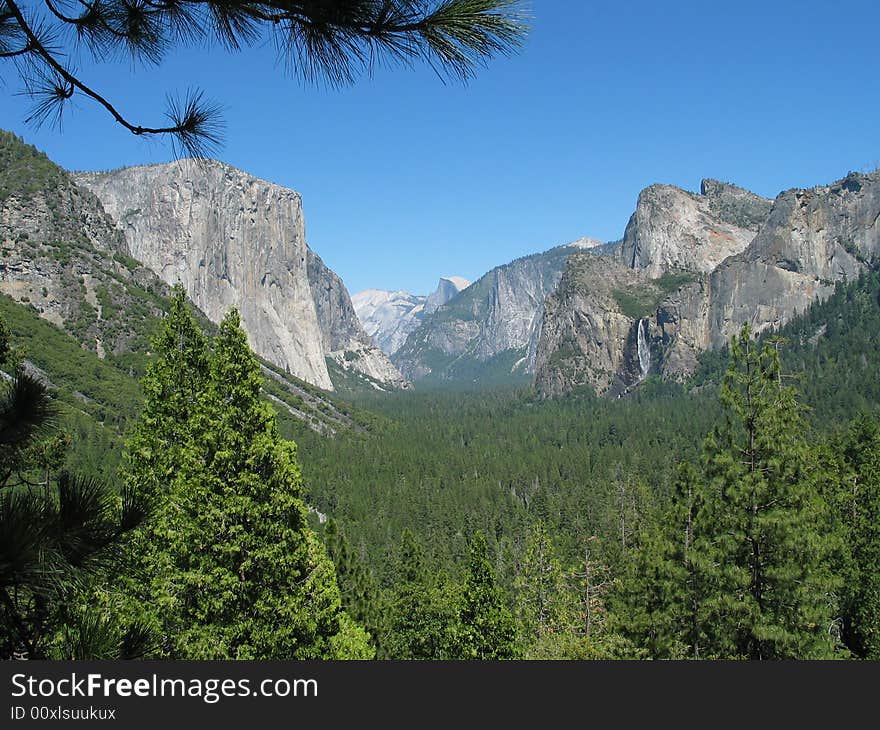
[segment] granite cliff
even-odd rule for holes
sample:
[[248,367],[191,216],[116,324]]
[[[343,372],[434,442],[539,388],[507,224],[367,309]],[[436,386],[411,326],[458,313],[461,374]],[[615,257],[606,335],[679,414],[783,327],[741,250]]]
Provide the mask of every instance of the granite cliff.
[[251,345],[257,354],[303,380],[327,390],[334,389],[325,358],[347,353],[347,366],[394,388],[405,382],[360,327],[343,284],[307,246],[301,195],[216,161],[182,160],[166,164],[126,168],[106,173],[77,173],[74,180],[94,193],[124,233],[130,253],[168,283],[181,282],[192,300],[216,323],[232,305],[238,308]]
[[427,296],[414,295],[402,290],[392,291],[369,289],[352,296],[352,301],[358,317],[366,333],[370,335],[383,352],[391,356],[403,345],[409,333],[419,325],[426,315],[434,312],[470,285],[469,281],[461,277],[454,276],[441,278],[435,291]]
[[93,194],[77,186],[70,176],[41,153],[12,134],[0,130],[0,292],[17,302],[32,307],[40,316],[74,336],[82,345],[101,357],[124,357],[131,352],[145,352],[149,346],[149,337],[156,318],[162,315],[167,288],[154,273],[131,257],[125,240]]
[[853,277],[880,255],[880,172],[868,174],[853,173],[831,185],[783,192],[772,203],[734,186],[704,180],[700,197],[668,186],[653,186],[643,191],[622,243],[614,249],[614,262],[573,256],[559,287],[548,299],[538,349],[535,385],[543,395],[557,395],[586,384],[600,392],[621,393],[637,385],[649,373],[682,380],[694,370],[700,352],[725,346],[746,321],[758,332],[779,327],[818,300],[829,296],[836,282]]
[[412,380],[428,377],[441,380],[470,380],[503,379],[532,372],[545,298],[556,288],[568,258],[575,252],[600,246],[599,242],[583,239],[575,243],[521,258],[492,270],[425,317],[391,358],[406,377]]
[[631,268],[644,271],[651,279],[671,270],[710,272],[728,256],[741,252],[750,244],[770,209],[771,202],[736,186],[712,180],[704,180],[698,195],[667,185],[653,185],[642,191],[638,198],[636,209],[628,222],[618,254],[622,262]]

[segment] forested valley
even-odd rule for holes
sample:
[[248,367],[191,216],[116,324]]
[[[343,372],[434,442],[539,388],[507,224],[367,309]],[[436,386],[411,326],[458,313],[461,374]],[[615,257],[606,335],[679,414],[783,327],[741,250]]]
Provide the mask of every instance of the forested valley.
[[[746,327],[726,350],[704,355],[698,372],[684,385],[649,377],[626,397],[601,399],[586,389],[558,399],[539,399],[529,388],[426,388],[394,394],[360,394],[342,408],[353,426],[330,436],[309,428],[265,395],[280,392],[250,351],[234,312],[206,333],[178,290],[141,366],[126,365],[142,384],[110,364],[91,358],[67,335],[38,333],[26,307],[4,299],[2,441],[2,611],[4,656],[74,658],[78,657],[480,659],[549,658],[880,658],[880,273],[875,269],[847,283],[780,330],[755,338]],[[53,387],[22,364],[36,354]],[[119,381],[102,399],[81,396]]]

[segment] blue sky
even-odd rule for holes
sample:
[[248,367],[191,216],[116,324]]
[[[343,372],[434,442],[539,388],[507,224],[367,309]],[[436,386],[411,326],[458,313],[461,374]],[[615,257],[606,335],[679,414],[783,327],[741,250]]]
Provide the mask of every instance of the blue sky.
[[[233,55],[194,48],[173,53],[159,69],[80,63],[81,72],[130,116],[146,124],[160,120],[166,93],[197,86],[225,106],[226,140],[220,158],[251,173],[302,192],[309,243],[355,292],[368,287],[430,292],[439,276],[456,274],[475,279],[497,264],[587,235],[609,241],[620,237],[642,187],[661,181],[697,191],[703,176],[731,181],[772,198],[783,189],[828,183],[852,171],[880,167],[880,56],[877,52],[880,6],[875,2],[671,2],[582,2],[575,0],[532,0],[533,30],[521,54],[495,60],[467,85],[442,83],[428,68],[383,70],[342,91],[309,87],[285,76],[269,46]],[[133,138],[87,100],[81,100],[57,129],[32,130],[23,123],[28,107],[8,69],[0,65],[0,127],[16,131],[68,169],[100,169],[170,160],[168,145]]]

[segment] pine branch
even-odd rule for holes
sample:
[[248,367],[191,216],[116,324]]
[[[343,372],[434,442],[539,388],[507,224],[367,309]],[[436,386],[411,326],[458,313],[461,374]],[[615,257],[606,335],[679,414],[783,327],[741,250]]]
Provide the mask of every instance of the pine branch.
[[68,29],[74,33],[74,46],[83,45],[97,61],[105,61],[117,50],[144,64],[158,65],[174,46],[217,40],[230,52],[241,51],[271,37],[288,72],[310,83],[324,81],[333,87],[351,83],[362,73],[371,73],[378,65],[428,63],[440,76],[467,80],[493,56],[509,54],[519,47],[527,30],[519,0],[266,0],[257,3],[244,0],[43,0],[43,18],[34,9],[27,18],[16,0],[0,0],[0,58],[27,61],[17,68],[28,92],[37,102],[28,120],[38,126],[48,121],[59,125],[66,102],[79,92],[102,106],[119,124],[135,135],[169,135],[179,150],[198,158],[220,143],[219,106],[206,102],[198,90],[169,103],[170,126],[145,126],[128,120],[112,101],[86,83],[74,70],[70,56],[54,42],[58,31]]
[[159,127],[145,127],[131,123],[105,98],[89,87],[57,60],[55,56],[37,36],[13,0],[4,0],[33,48],[32,53],[38,55],[49,68],[36,73],[38,77],[48,82],[32,91],[39,100],[35,109],[28,119],[39,126],[52,116],[59,120],[64,103],[77,91],[84,93],[105,108],[116,121],[135,135],[170,135],[185,153],[197,158],[203,157],[207,150],[219,140],[219,121],[215,119],[217,110],[215,105],[206,104],[196,106],[203,101],[200,93],[191,94],[185,103],[176,107],[172,102],[167,115],[173,122],[173,126]]

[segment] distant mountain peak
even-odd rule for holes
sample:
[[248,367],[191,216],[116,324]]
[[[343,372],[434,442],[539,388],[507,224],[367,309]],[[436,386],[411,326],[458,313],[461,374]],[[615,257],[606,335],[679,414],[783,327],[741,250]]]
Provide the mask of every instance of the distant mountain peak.
[[457,276],[449,276],[447,277],[441,277],[441,281],[446,281],[450,282],[460,291],[468,287],[472,283],[463,277]]
[[429,314],[434,312],[454,298],[457,294],[470,285],[468,280],[458,276],[451,276],[449,277],[441,277],[436,290],[428,296],[425,302],[425,312]]
[[568,247],[587,250],[588,249],[593,249],[605,245],[605,242],[589,237],[583,237],[565,245]]
[[384,353],[391,355],[402,345],[409,333],[417,326],[427,297],[414,295],[402,290],[392,291],[376,289],[368,289],[351,296],[352,304],[364,330]]

